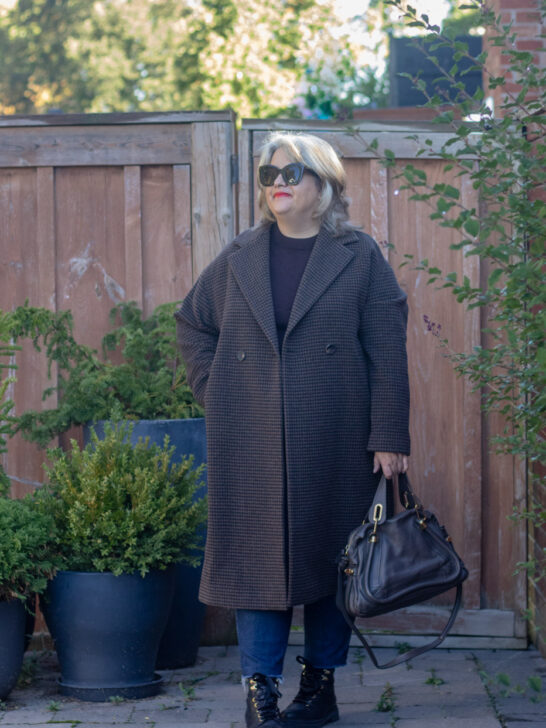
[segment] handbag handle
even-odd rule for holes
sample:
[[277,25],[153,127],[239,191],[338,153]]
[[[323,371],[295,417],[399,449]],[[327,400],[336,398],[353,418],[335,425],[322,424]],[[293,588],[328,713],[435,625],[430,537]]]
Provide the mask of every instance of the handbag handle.
[[[408,476],[404,473],[393,476],[393,481],[397,484],[400,503],[405,510],[415,508],[422,511],[423,506],[413,491]],[[368,512],[367,519],[371,524],[375,519],[376,509],[377,505],[381,504],[381,516],[378,521],[378,524],[382,524],[387,518],[387,479],[382,475],[371,506]]]
[[341,612],[347,623],[359,639],[366,650],[375,667],[379,669],[386,669],[398,665],[433,649],[443,642],[454,623],[462,600],[462,583],[458,584],[454,603],[448,620],[440,635],[431,642],[421,646],[413,648],[407,652],[397,656],[385,664],[380,665],[371,647],[355,624],[355,620],[350,617],[345,607],[343,596],[343,577],[340,569],[338,572],[338,588],[336,600],[337,607]]
[[[398,665],[435,648],[444,641],[455,621],[462,599],[462,583],[457,584],[455,600],[449,618],[440,635],[431,642],[421,646],[413,648],[407,652],[399,655],[387,663],[380,665],[371,647],[361,632],[356,626],[355,621],[346,610],[344,597],[342,569],[338,569],[338,585],[336,599],[336,603],[345,620],[365,648],[375,667],[379,669],[386,669]],[[415,508],[418,513],[423,511],[423,506],[412,490],[408,476],[404,472],[394,476],[393,481],[397,484],[400,503],[406,510]],[[382,476],[367,517],[368,521],[372,522],[377,513],[376,506],[381,505],[381,515],[377,523],[382,524],[387,519],[387,481],[384,475]]]

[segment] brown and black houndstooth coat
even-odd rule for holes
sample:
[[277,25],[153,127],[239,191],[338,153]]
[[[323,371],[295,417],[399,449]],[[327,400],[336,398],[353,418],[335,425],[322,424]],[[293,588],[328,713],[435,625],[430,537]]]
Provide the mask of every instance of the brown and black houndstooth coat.
[[208,446],[209,521],[200,597],[206,604],[249,609],[283,609],[336,593],[336,557],[351,530],[361,522],[371,503],[378,479],[371,471],[375,450],[409,454],[409,396],[405,345],[407,312],[406,298],[374,240],[360,232],[350,232],[336,238],[321,228],[296,295],[280,357],[269,277],[269,229],[268,225],[242,233],[205,269],[176,314],[179,345],[196,399],[205,405]]

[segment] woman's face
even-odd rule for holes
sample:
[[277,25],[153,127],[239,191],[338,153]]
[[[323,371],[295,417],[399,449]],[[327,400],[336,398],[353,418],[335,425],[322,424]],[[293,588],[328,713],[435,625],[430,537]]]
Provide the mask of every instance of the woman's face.
[[[277,222],[284,223],[299,229],[304,229],[309,226],[318,228],[319,224],[317,220],[313,215],[318,205],[320,197],[320,187],[318,179],[311,173],[305,172],[300,183],[296,185],[288,185],[279,173],[272,187],[264,188],[267,203]],[[278,148],[273,155],[270,163],[280,169],[294,161],[288,157],[284,149]]]

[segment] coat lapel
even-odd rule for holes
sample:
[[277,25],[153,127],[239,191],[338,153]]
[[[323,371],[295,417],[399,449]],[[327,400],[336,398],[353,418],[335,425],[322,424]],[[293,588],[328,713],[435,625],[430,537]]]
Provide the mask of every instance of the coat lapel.
[[[271,291],[269,253],[270,226],[266,225],[251,233],[241,243],[241,247],[229,257],[229,263],[238,284],[255,318],[274,348],[279,353],[278,339]],[[356,239],[355,233],[348,233],[343,236],[335,238],[325,229],[321,228],[301,280],[293,305],[286,333],[290,332],[352,259],[354,255],[344,244]]]
[[353,233],[348,233],[335,239],[326,229],[321,228],[304,272],[294,300],[286,332],[287,336],[318,299],[349,263],[355,255],[344,244],[357,238]]
[[269,247],[270,226],[266,225],[259,229],[241,244],[241,248],[229,257],[230,266],[241,290],[258,323],[277,352],[279,352],[278,338],[273,306],[270,278]]

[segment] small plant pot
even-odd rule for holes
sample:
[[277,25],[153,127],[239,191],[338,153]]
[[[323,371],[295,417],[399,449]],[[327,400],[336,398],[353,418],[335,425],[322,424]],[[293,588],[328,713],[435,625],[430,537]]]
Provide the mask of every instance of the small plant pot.
[[60,571],[50,583],[42,600],[42,610],[54,641],[61,669],[59,687],[62,694],[88,701],[106,701],[115,696],[131,699],[149,697],[160,692],[162,679],[154,670],[160,641],[168,619],[174,588],[175,571],[172,567],[164,571],[155,570],[142,577],[138,574],[123,574],[117,577],[110,573]]
[[0,700],[4,700],[16,684],[22,665],[24,652],[26,616],[24,602],[17,599],[4,602],[0,602]]

